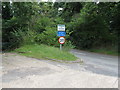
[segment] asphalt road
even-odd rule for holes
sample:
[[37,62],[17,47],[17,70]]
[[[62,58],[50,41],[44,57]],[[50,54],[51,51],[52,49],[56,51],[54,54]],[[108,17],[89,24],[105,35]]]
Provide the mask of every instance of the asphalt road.
[[113,56],[100,54],[93,53],[79,50],[71,50],[71,54],[72,53],[76,56],[80,58],[84,61],[84,65],[83,68],[88,71],[99,74],[101,74],[109,76],[113,76],[118,77],[118,57],[117,56]]
[[[45,60],[37,59],[19,55],[15,53],[3,53],[2,56],[2,72],[0,78],[2,77],[2,83],[0,81],[0,88],[2,84],[2,87],[5,88],[118,88],[118,79],[116,76],[116,64],[118,63],[113,62],[108,60],[108,64],[107,61],[105,60],[99,60],[100,55],[90,53],[74,50],[70,51],[75,54],[75,55],[79,57],[80,55],[84,62],[85,63],[75,62],[68,62],[70,63],[61,62],[50,60]],[[105,68],[106,72],[102,70],[104,70]],[[113,76],[110,74],[113,73]],[[112,69],[110,68],[112,65]],[[87,56],[84,55],[87,54]],[[89,58],[84,58],[87,57]],[[94,69],[94,73],[93,71]]]

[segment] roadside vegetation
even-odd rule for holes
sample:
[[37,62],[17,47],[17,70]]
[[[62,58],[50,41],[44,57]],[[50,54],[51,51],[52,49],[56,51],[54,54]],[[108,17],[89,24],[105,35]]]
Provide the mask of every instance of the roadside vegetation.
[[71,61],[75,61],[77,58],[73,55],[70,53],[66,51],[63,51],[62,49],[62,51],[57,48],[51,46],[47,46],[42,44],[43,45],[39,45],[35,44],[36,45],[25,45],[17,49],[15,49],[15,52],[20,53],[18,54],[25,55],[26,56],[35,58],[40,59],[47,59],[52,60],[50,59],[55,60],[62,60]]
[[118,52],[117,50],[113,49],[100,48],[98,49],[90,49],[86,51],[88,51],[98,53],[110,55],[113,55],[118,56],[119,53]]
[[[36,56],[37,58],[50,57],[48,58],[55,58],[58,56],[54,53],[53,57],[50,54],[52,50],[58,52],[63,52],[58,50],[59,46],[57,32],[57,25],[60,24],[65,24],[66,28],[66,41],[64,45],[64,50],[68,51],[72,48],[80,49],[95,52],[109,54],[113,55],[117,55],[118,51],[116,47],[118,47],[119,40],[118,33],[119,35],[120,24],[119,26],[120,18],[120,2],[102,2],[95,4],[97,3],[91,2],[54,2],[56,3],[48,2],[39,2],[41,3],[33,2],[35,3],[27,2],[11,2],[13,3],[6,2],[2,2],[2,39],[3,45],[2,49],[5,50],[20,50],[21,52],[25,50],[28,51],[33,51],[30,53],[31,52],[23,53],[25,55],[29,55],[33,57],[32,54],[35,55],[35,50],[38,51],[42,51],[40,56]],[[44,56],[44,51],[46,47],[48,50],[48,56]],[[66,57],[64,58],[63,59],[67,60],[68,58],[72,58],[69,60],[75,60],[71,57],[64,56]],[[44,50],[37,45],[39,45],[43,48],[43,44],[48,46],[45,46]],[[57,59],[62,59],[59,55]],[[31,49],[26,48],[31,46]],[[66,52],[63,51],[65,55]],[[36,44],[36,47],[33,46]],[[48,47],[53,46],[50,48]],[[15,49],[18,48],[20,49]]]

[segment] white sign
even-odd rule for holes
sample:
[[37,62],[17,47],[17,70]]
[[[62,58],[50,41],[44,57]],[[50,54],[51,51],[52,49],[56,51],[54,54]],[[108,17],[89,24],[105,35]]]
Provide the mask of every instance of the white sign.
[[64,44],[65,42],[65,38],[64,37],[60,37],[58,40],[58,41],[60,44]]
[[58,31],[65,31],[65,25],[59,24],[58,25],[57,29],[58,27]]

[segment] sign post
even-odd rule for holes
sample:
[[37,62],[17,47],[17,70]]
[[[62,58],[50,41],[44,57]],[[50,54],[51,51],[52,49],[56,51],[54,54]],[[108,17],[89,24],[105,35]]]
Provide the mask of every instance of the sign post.
[[62,44],[60,44],[60,50],[62,50]]
[[64,37],[66,34],[65,29],[65,25],[59,24],[58,23],[57,30],[58,28],[57,36],[60,36],[58,40],[58,41],[60,44],[60,50],[62,50],[62,44],[66,43],[65,42],[65,38]]
[[60,50],[62,50],[62,44],[66,43],[65,42],[65,38],[62,36],[60,37],[59,37],[58,41],[60,44]]

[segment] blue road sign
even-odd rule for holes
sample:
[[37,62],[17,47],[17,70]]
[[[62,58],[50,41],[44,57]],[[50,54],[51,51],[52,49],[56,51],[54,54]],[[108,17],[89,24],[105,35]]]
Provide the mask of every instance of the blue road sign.
[[65,36],[66,34],[66,32],[64,31],[58,31],[57,34],[57,36]]

